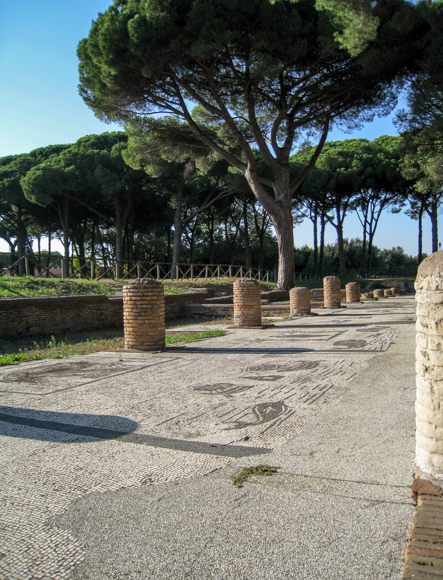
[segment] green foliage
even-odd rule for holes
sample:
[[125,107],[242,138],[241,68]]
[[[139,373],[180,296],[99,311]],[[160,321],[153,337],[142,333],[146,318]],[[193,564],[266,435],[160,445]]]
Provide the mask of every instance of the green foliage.
[[0,297],[17,297],[49,295],[84,295],[93,294],[108,295],[112,294],[112,290],[107,285],[102,283],[84,280],[73,280],[51,279],[32,277],[8,277],[4,276],[0,278]]
[[0,364],[1,366],[8,365],[15,365],[24,360],[25,356],[23,353],[19,353],[15,354],[12,354],[0,355]]
[[202,340],[208,338],[219,337],[225,335],[225,331],[221,330],[208,330],[210,331],[176,333],[175,335],[166,336],[165,343],[166,345],[170,345],[180,343],[189,343]]
[[[119,360],[123,360],[120,351],[124,349],[124,339],[122,331],[92,332],[88,336],[76,334],[60,337],[51,336],[49,340],[43,338],[38,342],[34,340],[25,343],[21,340],[13,341],[0,341],[0,348],[3,352],[8,349],[8,353],[0,355],[0,365],[10,365],[28,361],[52,358],[59,358],[77,355],[85,355],[95,352],[114,350],[119,351]],[[165,344],[188,343],[215,337],[223,336],[225,332],[221,330],[210,330],[199,332],[178,332],[170,336],[166,336]]]
[[443,42],[443,3],[424,0],[420,0],[417,6],[418,12],[428,27],[428,32],[424,39],[424,46],[425,54],[408,87],[407,100],[408,108],[400,111],[397,115],[397,121],[401,129],[405,132],[406,142],[412,137],[412,146],[418,147],[421,151],[427,155],[433,154],[441,158],[443,154],[443,54],[441,49]]
[[[418,265],[417,258],[412,256],[407,255],[401,247],[380,250],[377,246],[373,246],[372,259],[372,267],[371,274],[382,276],[413,276],[415,277]],[[358,239],[344,240],[344,256],[346,267],[347,279],[360,275],[363,249],[362,240]],[[339,263],[339,253],[338,244],[327,244],[324,249],[324,264],[323,275],[338,275],[340,266]],[[296,259],[298,263],[296,274],[311,275],[315,275],[313,264],[313,250],[305,245],[304,247],[295,249]]]
[[[180,117],[203,143],[246,177],[250,189],[272,218],[279,242],[279,286],[289,288],[292,283],[292,218],[290,212],[292,197],[314,164],[332,122],[349,126],[373,117],[375,112],[388,113],[397,99],[391,83],[401,81],[411,70],[420,54],[421,22],[412,4],[401,0],[386,2],[348,2],[345,10],[332,0],[317,3],[313,0],[300,2],[259,0],[197,0],[134,2],[130,0],[118,0],[94,22],[87,39],[81,41],[78,48],[81,96],[100,118],[136,123],[149,114],[161,112]],[[318,148],[290,183],[288,160],[294,146],[308,136],[318,139]],[[223,142],[219,133],[212,134],[200,126],[203,110],[214,128],[216,123],[228,131],[230,138]],[[259,150],[267,171],[260,170],[255,149]],[[189,103],[199,106],[191,111]]]

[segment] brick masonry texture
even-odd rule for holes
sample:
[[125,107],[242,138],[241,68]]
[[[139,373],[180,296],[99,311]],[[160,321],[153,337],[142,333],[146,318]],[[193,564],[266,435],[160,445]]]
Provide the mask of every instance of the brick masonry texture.
[[290,311],[291,315],[306,315],[311,313],[311,297],[310,290],[305,287],[298,287],[290,290]]
[[359,284],[355,282],[349,282],[346,286],[346,302],[349,303],[359,303],[360,301],[360,284]]
[[384,298],[384,290],[382,289],[375,289],[373,292],[374,299],[375,298]]
[[260,285],[254,280],[239,280],[234,283],[234,325],[241,327],[256,326],[261,326],[261,304]]
[[413,485],[413,493],[418,497],[406,550],[402,580],[423,580],[443,578],[443,498],[439,490],[427,481],[416,478]]
[[340,279],[333,276],[328,276],[323,279],[324,301],[324,308],[339,308],[341,303]]
[[[107,328],[123,328],[123,300],[121,295],[111,296],[104,296],[90,295],[88,296],[77,296],[22,298],[6,298],[0,300],[0,339],[21,337],[37,335],[48,335],[71,331],[80,331]],[[165,315],[167,320],[180,316],[182,306],[192,303],[201,303],[206,295],[202,293],[189,293],[189,294],[165,296]]]
[[125,348],[149,351],[161,351],[165,350],[165,309],[164,288],[162,284],[154,282],[135,281],[135,283],[129,284],[123,288],[123,316],[125,339]]

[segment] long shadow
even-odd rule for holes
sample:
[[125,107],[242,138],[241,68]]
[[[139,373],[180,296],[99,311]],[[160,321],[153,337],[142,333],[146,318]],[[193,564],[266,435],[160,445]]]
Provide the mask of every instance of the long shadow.
[[327,324],[287,324],[277,328],[286,329],[325,329],[329,328],[340,329],[344,328],[367,327],[375,326],[402,325],[414,324],[416,320],[395,320],[393,321],[387,321],[355,323],[349,323],[339,324],[335,323]]
[[[70,443],[79,442],[79,437],[89,437],[101,439],[115,439],[135,431],[138,423],[125,417],[109,415],[97,415],[44,411],[40,410],[0,406],[0,435],[46,441]],[[31,430],[11,429],[11,425],[34,428]]]
[[[117,440],[122,442],[195,453],[231,457],[242,457],[269,453],[273,450],[269,448],[236,445],[216,444],[197,441],[174,439],[144,434],[134,433],[138,423],[125,417],[109,415],[95,415],[53,412],[29,409],[0,406],[0,435],[19,438],[62,443],[79,443],[91,438],[101,440]],[[91,425],[91,423],[99,424],[100,426]]]
[[2,283],[0,283],[0,287],[5,288],[7,291],[17,295],[21,297],[25,297],[26,295],[21,293],[17,291],[12,289],[6,285]]
[[313,349],[307,348],[271,348],[255,347],[247,348],[234,346],[230,347],[209,347],[201,346],[203,347],[189,346],[172,346],[166,346],[166,352],[173,351],[178,351],[181,353],[203,353],[210,354],[214,353],[227,354],[233,353],[246,354],[298,354],[308,352],[317,352]]

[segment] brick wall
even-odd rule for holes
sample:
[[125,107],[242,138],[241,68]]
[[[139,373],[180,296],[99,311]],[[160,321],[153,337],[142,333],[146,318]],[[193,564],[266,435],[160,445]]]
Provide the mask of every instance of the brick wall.
[[[48,335],[71,331],[82,331],[106,328],[123,328],[123,300],[121,295],[109,297],[105,296],[91,295],[89,296],[36,297],[28,298],[5,298],[0,300],[0,339],[22,337],[36,335]],[[166,319],[177,317],[180,313],[180,304],[193,303],[201,303],[207,293],[197,293],[165,296],[166,310]]]

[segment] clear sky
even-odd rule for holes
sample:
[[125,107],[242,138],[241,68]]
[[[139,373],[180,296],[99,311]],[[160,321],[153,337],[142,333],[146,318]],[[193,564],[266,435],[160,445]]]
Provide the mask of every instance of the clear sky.
[[[73,142],[84,135],[112,130],[112,126],[99,121],[83,102],[78,93],[78,64],[76,49],[79,41],[87,36],[93,20],[110,5],[111,0],[0,0],[0,156],[28,152],[35,148],[53,144]],[[417,223],[403,214],[394,215],[387,213],[382,216],[374,243],[381,248],[403,247],[408,254],[415,255],[417,251]],[[384,134],[395,135],[397,131],[390,117],[374,121],[351,136],[372,139]],[[295,246],[312,245],[312,227],[309,221],[295,228]],[[345,219],[345,238],[361,237],[361,228],[357,218],[351,215]],[[431,253],[430,221],[424,218],[424,252]],[[336,239],[335,231],[329,226],[327,230],[327,243],[334,243]],[[334,131],[330,138],[336,140],[351,137]],[[0,251],[8,251],[7,243],[0,240]]]

